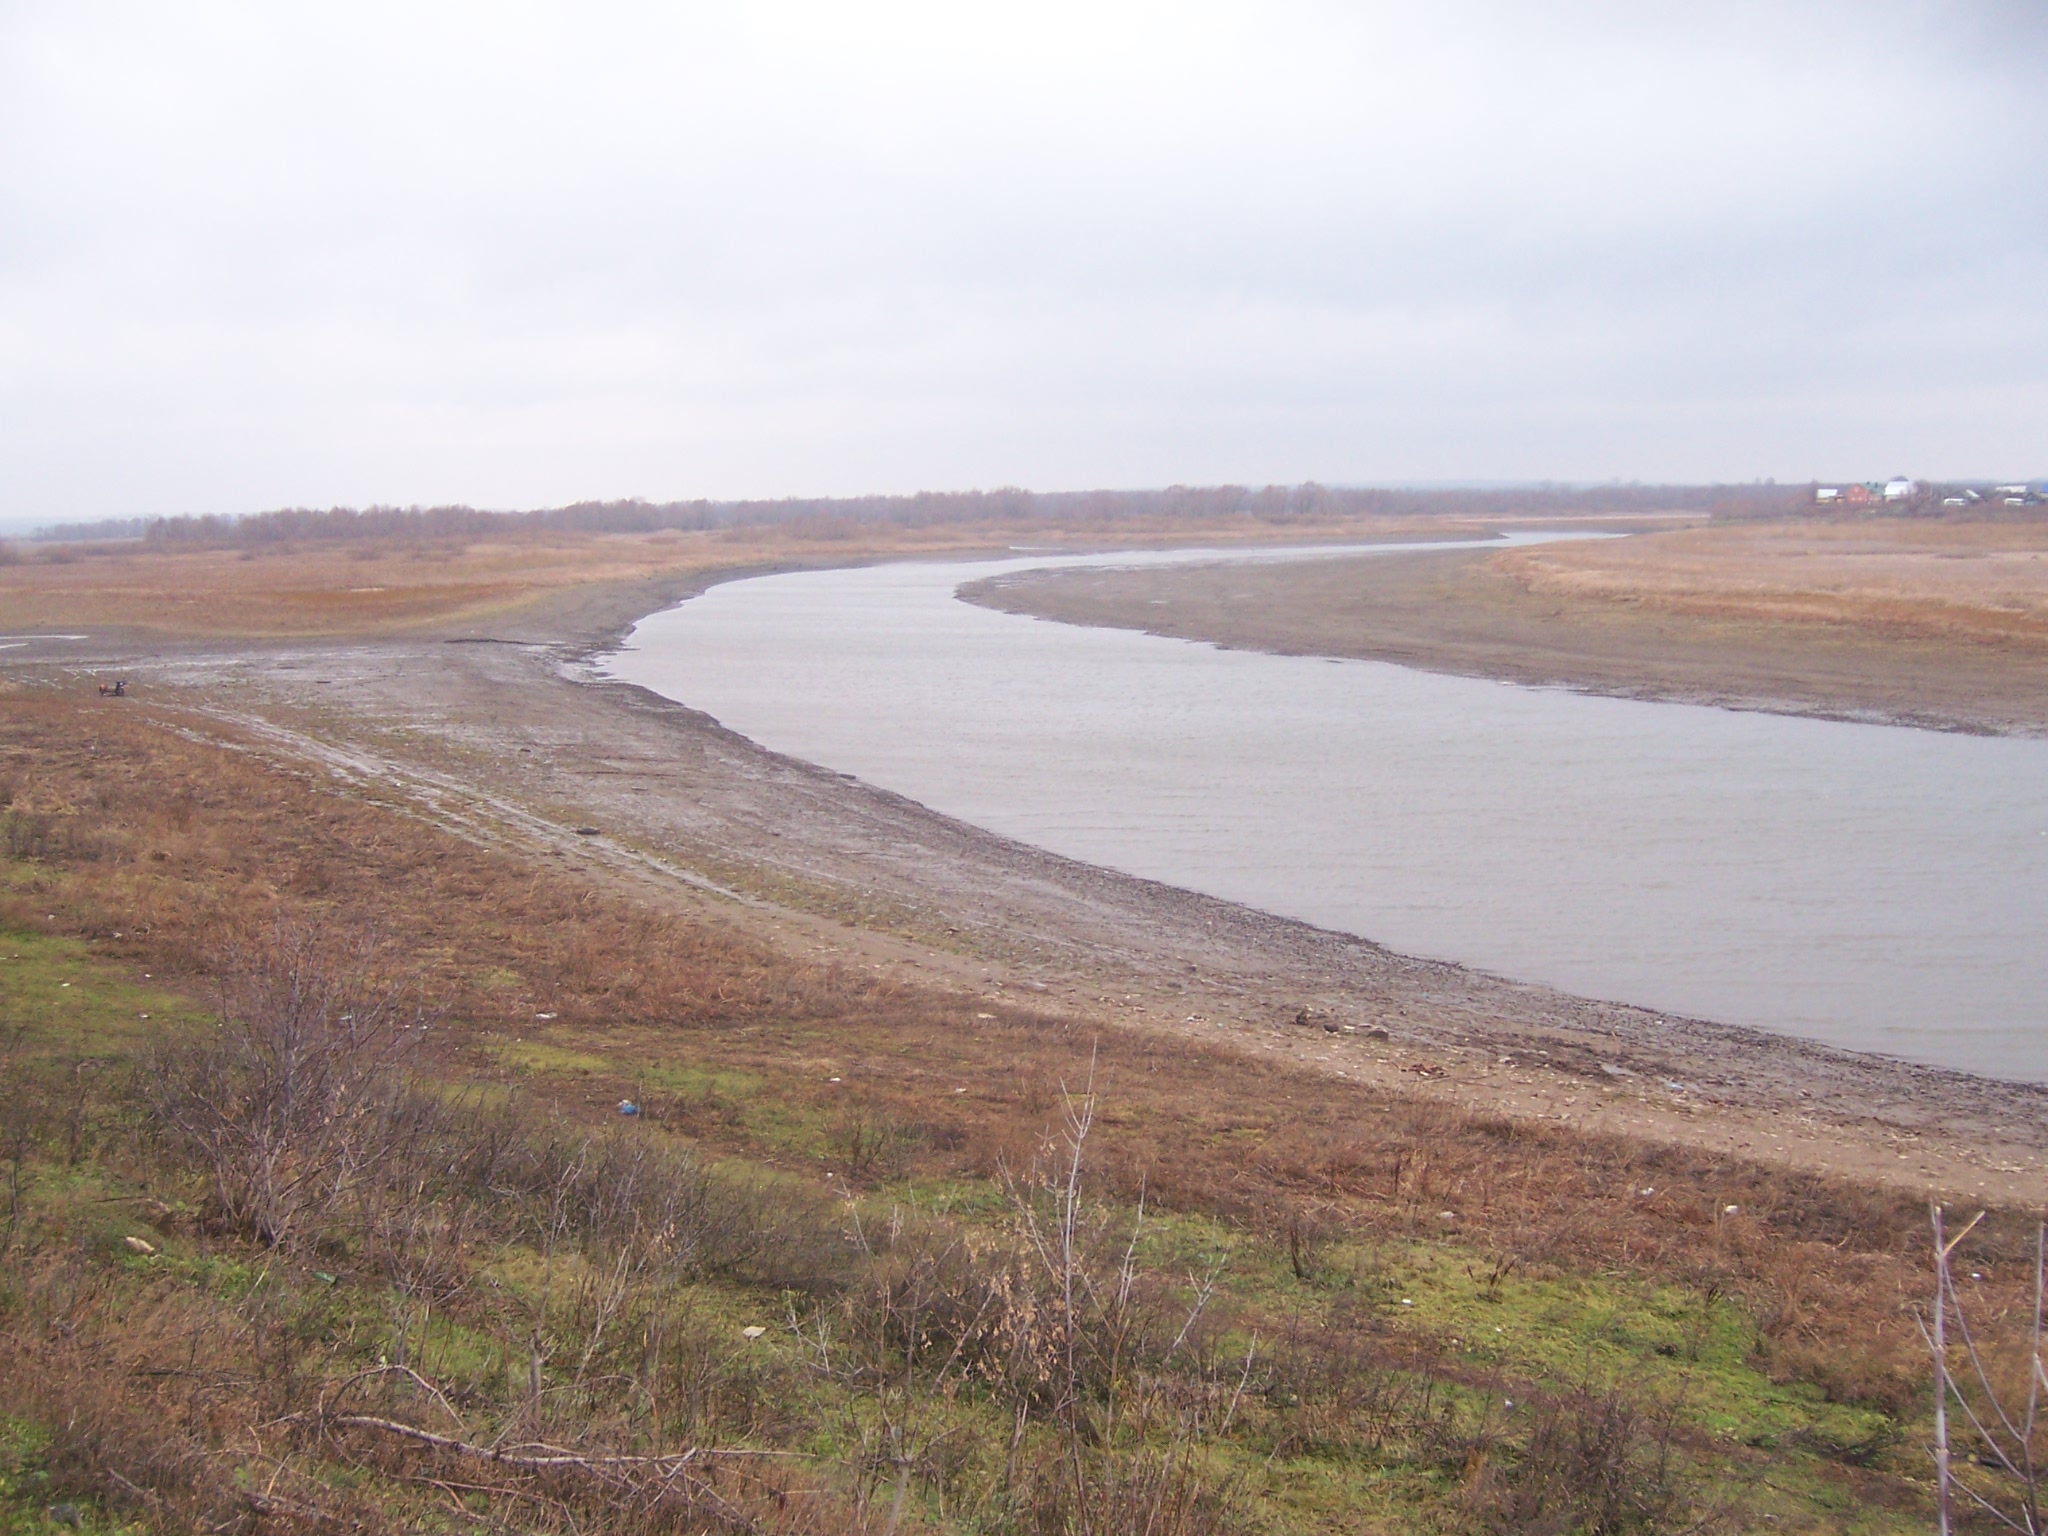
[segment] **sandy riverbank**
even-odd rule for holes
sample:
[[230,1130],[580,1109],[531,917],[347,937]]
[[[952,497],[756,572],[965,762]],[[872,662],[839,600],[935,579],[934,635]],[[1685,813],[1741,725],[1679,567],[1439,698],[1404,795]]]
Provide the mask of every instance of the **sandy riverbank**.
[[560,868],[770,939],[804,956],[865,966],[938,987],[1200,1038],[1490,1113],[1686,1144],[1975,1197],[2034,1203],[2048,1199],[2048,1093],[1570,996],[1384,950],[1362,941],[1053,857],[935,815],[908,801],[762,751],[699,714],[594,675],[587,660],[636,615],[711,577],[693,572],[566,588],[482,627],[403,638],[132,645],[51,641],[9,655],[7,670],[30,685],[87,691],[91,674],[114,667],[134,679],[140,707],[158,698],[206,712],[228,734],[288,763],[307,764],[480,840],[540,853]]
[[2048,521],[2004,524],[1827,524],[1691,528],[1622,540],[1274,565],[1027,573],[973,586],[965,595],[990,606],[1080,624],[1115,626],[1278,653],[1366,657],[1434,670],[1620,695],[1997,734],[2048,735]]

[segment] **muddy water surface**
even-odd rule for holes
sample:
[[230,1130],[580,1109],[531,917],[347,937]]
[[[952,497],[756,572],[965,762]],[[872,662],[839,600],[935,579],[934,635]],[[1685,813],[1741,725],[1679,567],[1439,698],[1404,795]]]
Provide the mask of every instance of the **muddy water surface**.
[[[1431,955],[1570,990],[2013,1078],[2048,1082],[2048,744],[1595,697],[1415,671],[1377,662],[1280,657],[1003,614],[957,601],[956,586],[1007,570],[1080,562],[1027,557],[1008,562],[904,564],[733,581],[642,622],[611,670],[707,713],[764,746],[856,775],[966,821],[1068,855]],[[1117,556],[1120,565],[1191,556]]]

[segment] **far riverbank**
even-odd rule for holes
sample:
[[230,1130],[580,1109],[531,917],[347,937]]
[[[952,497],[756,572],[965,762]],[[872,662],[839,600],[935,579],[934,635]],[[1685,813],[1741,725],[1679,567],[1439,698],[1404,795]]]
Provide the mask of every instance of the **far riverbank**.
[[[1160,568],[1033,571],[970,584],[960,596],[985,606],[1074,624],[1131,629],[1247,650],[1381,660],[1427,670],[1620,696],[1994,735],[2048,736],[2048,635],[2021,623],[2034,592],[1993,587],[2016,570],[2035,587],[2048,575],[2048,528],[2027,548],[2027,529],[1988,552],[1921,539],[1909,549],[1839,550],[1840,540],[1815,540],[1827,568],[1807,576],[1816,592],[1760,590],[1771,559],[1744,548],[1685,587],[1660,582],[1659,551],[1683,538],[1720,554],[1713,540],[1757,539],[1748,529],[1661,534],[1614,544],[1508,552],[1479,548],[1350,560]],[[1889,591],[1864,573],[1910,561],[1915,567]],[[1954,590],[1957,572],[1984,572],[1979,591]],[[1936,573],[1951,590],[1916,595],[1911,586]]]

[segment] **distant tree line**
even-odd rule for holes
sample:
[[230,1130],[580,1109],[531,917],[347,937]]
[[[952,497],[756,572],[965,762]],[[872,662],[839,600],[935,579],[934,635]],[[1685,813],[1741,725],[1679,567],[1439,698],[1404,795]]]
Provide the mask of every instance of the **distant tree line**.
[[1738,517],[1774,516],[1804,508],[1811,488],[1762,484],[1732,486],[1556,485],[1467,489],[1332,487],[1309,482],[1293,486],[1225,486],[1043,493],[1014,488],[907,495],[738,501],[591,501],[527,512],[493,512],[462,506],[283,509],[256,514],[115,519],[41,527],[32,537],[57,542],[132,540],[173,550],[379,539],[431,540],[492,537],[524,531],[639,532],[809,525],[820,529],[1040,523],[1077,527],[1148,519],[1192,523],[1251,519],[1281,525],[1362,516],[1497,516],[1510,514],[1691,512]]

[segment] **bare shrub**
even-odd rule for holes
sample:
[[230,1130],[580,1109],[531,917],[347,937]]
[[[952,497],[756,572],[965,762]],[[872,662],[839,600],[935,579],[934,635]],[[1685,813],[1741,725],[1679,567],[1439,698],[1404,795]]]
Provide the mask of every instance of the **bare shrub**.
[[778,1353],[761,1350],[743,1337],[736,1337],[727,1318],[706,1313],[687,1298],[671,1293],[648,1311],[641,1324],[646,1345],[639,1374],[655,1413],[672,1434],[693,1440],[725,1436],[785,1441],[803,1412],[803,1383],[796,1367]]
[[632,1132],[570,1137],[557,1128],[539,1135],[514,1104],[490,1116],[465,1116],[444,1130],[436,1167],[449,1170],[448,1196],[473,1203],[498,1235],[525,1240],[544,1250],[572,1247],[610,1256],[626,1250],[669,1280],[720,1276],[814,1294],[832,1293],[849,1273],[843,1225],[818,1198],[755,1175],[708,1167],[692,1153]]
[[828,1132],[828,1143],[852,1183],[867,1185],[902,1177],[913,1154],[929,1139],[920,1127],[898,1120],[885,1109],[865,1102],[847,1105],[834,1120]]
[[1384,1358],[1379,1343],[1340,1315],[1319,1326],[1297,1320],[1267,1351],[1257,1389],[1267,1405],[1277,1455],[1336,1454],[1360,1450],[1375,1451],[1404,1439],[1431,1421],[1434,1404],[1429,1384],[1413,1372],[1397,1369]]
[[1526,1438],[1517,1451],[1482,1433],[1463,1457],[1468,1477],[1467,1511],[1476,1529],[1505,1536],[1650,1536],[1654,1533],[1702,1531],[1709,1524],[1685,1497],[1674,1455],[1672,1413],[1649,1415],[1617,1393],[1582,1391],[1538,1404]]
[[10,1252],[20,1231],[24,1195],[30,1175],[28,1159],[55,1126],[49,1098],[38,1078],[27,1070],[18,1055],[20,1028],[0,1048],[0,1159],[4,1159],[6,1213],[4,1229],[0,1229],[0,1259]]
[[[1213,1340],[1204,1324],[1223,1271],[1220,1259],[1188,1273],[1177,1286],[1139,1261],[1145,1209],[1123,1220],[1087,1200],[1082,1174],[1097,1110],[1092,1074],[1084,1093],[1063,1097],[1061,1129],[1028,1183],[1010,1183],[1021,1261],[1024,1306],[1002,1325],[1012,1342],[1011,1380],[1041,1402],[1055,1432],[1056,1457],[1034,1477],[1033,1514],[1039,1529],[1145,1533],[1179,1536],[1234,1528],[1234,1486],[1210,1470],[1208,1441],[1227,1432],[1252,1368],[1256,1338],[1225,1406],[1199,1364]],[[1020,1424],[1030,1397],[1017,1401]]]
[[0,1335],[0,1396],[12,1416],[49,1427],[50,1437],[44,1452],[49,1494],[102,1502],[145,1518],[154,1529],[235,1531],[253,1526],[255,1510],[234,1487],[219,1459],[171,1416],[124,1393],[121,1371],[110,1372],[77,1343],[61,1334],[32,1342],[17,1329]]
[[1141,1446],[1121,1455],[1101,1455],[1092,1460],[1090,1485],[1085,1488],[1068,1478],[1040,1474],[1027,1480],[1021,1489],[1020,1523],[1028,1531],[1051,1533],[1084,1533],[1088,1536],[1221,1536],[1246,1529],[1246,1511],[1233,1485],[1217,1476],[1207,1453],[1182,1436],[1172,1436],[1163,1446]]
[[205,1171],[217,1217],[229,1228],[275,1248],[291,1247],[307,1217],[326,1213],[356,1193],[435,1117],[436,1103],[408,1088],[399,1070],[426,1024],[395,992],[377,992],[349,980],[304,942],[287,937],[228,989],[217,1035],[158,1056],[146,1078],[155,1128]]
[[1328,1248],[1339,1231],[1325,1211],[1312,1205],[1290,1202],[1285,1206],[1278,1235],[1284,1243],[1293,1275],[1299,1282],[1313,1282],[1321,1276]]
[[[1242,1527],[1238,1486],[1212,1459],[1242,1404],[1256,1349],[1225,1361],[1214,1347],[1222,1329],[1209,1318],[1222,1265],[1201,1258],[1178,1276],[1140,1258],[1148,1233],[1144,1217],[1091,1199],[1084,1176],[1097,1102],[1086,1092],[1063,1101],[1061,1125],[1028,1173],[1007,1176],[1008,1221],[994,1230],[895,1211],[882,1226],[864,1225],[849,1207],[861,1276],[837,1302],[789,1319],[821,1372],[839,1381],[869,1408],[854,1424],[861,1507],[882,1531],[899,1528],[913,1484],[936,1488],[948,1501],[978,1510],[988,1529],[1193,1536]],[[1009,1446],[993,1469],[964,1453],[952,1404],[963,1393],[994,1399],[1011,1421]]]
[[79,827],[77,817],[11,808],[0,813],[0,848],[8,857],[20,860],[79,860],[97,858],[103,850],[100,841]]
[[1920,1320],[1935,1372],[1933,1459],[1937,1470],[1939,1531],[1950,1533],[1958,1506],[2004,1528],[2034,1536],[2048,1528],[2041,1507],[2041,1489],[2048,1472],[2048,1425],[2043,1424],[2043,1393],[2048,1387],[2048,1362],[2044,1359],[2044,1305],[2048,1303],[2048,1223],[2036,1226],[2031,1307],[2018,1328],[1973,1325],[1956,1284],[1953,1256],[1985,1216],[1981,1211],[1951,1237],[1945,1230],[1945,1213],[1938,1204],[1931,1207],[1935,1293],[1931,1312]]

